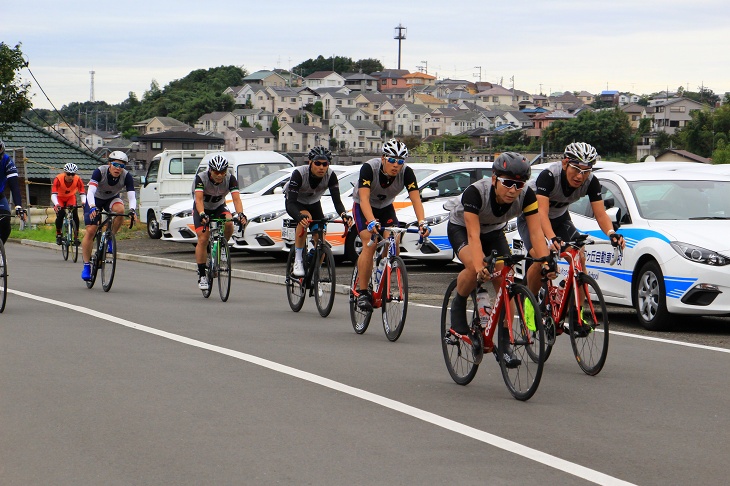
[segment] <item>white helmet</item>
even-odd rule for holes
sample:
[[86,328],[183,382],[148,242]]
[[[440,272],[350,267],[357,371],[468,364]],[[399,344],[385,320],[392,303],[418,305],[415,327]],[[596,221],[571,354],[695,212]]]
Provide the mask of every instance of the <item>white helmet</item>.
[[208,163],[209,169],[215,171],[220,172],[226,170],[228,167],[228,161],[223,155],[217,154],[210,159]]
[[128,157],[124,152],[120,151],[114,151],[110,153],[108,157],[109,161],[115,160],[118,161],[122,162],[125,164],[129,163],[128,162]]
[[391,139],[384,143],[382,147],[382,154],[388,157],[405,158],[408,156],[408,150],[406,146],[403,142],[396,139]]
[[564,157],[583,165],[588,165],[592,166],[598,158],[597,150],[591,145],[584,142],[575,142],[568,145],[564,150]]
[[72,163],[66,163],[63,168],[64,172],[71,174],[75,174],[78,170],[78,168],[76,164]]

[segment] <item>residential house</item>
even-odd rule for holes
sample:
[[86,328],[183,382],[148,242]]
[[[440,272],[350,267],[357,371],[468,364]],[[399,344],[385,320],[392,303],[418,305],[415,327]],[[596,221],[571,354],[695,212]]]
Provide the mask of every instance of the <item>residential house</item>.
[[171,150],[177,149],[192,150],[209,149],[207,150],[223,149],[225,145],[225,138],[221,135],[207,135],[194,132],[176,131],[168,131],[164,132],[136,136],[135,142],[138,142],[133,151],[136,158],[145,169],[154,156],[166,149]]
[[372,121],[369,113],[362,109],[357,107],[349,108],[338,107],[333,112],[330,119],[330,125],[341,123],[346,120],[365,121]]
[[434,86],[436,82],[437,78],[434,76],[421,72],[415,73],[410,73],[403,75],[403,79],[405,80],[408,87],[421,86]]
[[[444,100],[448,94],[455,91],[465,91],[473,95],[480,91],[475,83],[464,80],[456,80],[447,78],[436,82],[435,86],[436,92],[435,96]],[[484,86],[482,83],[480,86]]]
[[685,98],[670,98],[666,99],[654,100],[647,109],[647,112],[653,117],[652,130],[656,132],[664,131],[671,136],[678,130],[685,126],[691,119],[691,112],[702,109],[710,109],[707,105]]
[[260,70],[249,75],[242,79],[246,83],[251,83],[258,84],[264,87],[284,87],[288,85],[288,80],[281,75],[273,71],[265,70]]
[[531,94],[521,90],[514,89],[513,92],[516,103],[516,105],[519,109],[528,108],[532,108],[535,106]]
[[345,86],[345,78],[333,71],[318,71],[304,77],[304,86],[311,88],[315,90],[322,88],[336,88]]
[[[51,207],[50,194],[50,187],[53,180],[62,171],[65,164],[71,162],[79,166],[79,174],[83,180],[88,181],[93,171],[101,165],[105,165],[107,161],[87,149],[69,141],[66,137],[55,132],[46,130],[24,118],[19,121],[11,123],[8,131],[4,132],[3,139],[6,146],[6,153],[13,158],[18,168],[18,177],[24,205]],[[9,190],[6,195],[10,197]]]
[[257,150],[262,151],[273,151],[276,147],[276,140],[271,132],[259,130],[255,128],[248,127],[244,128],[232,129],[227,130],[223,133],[226,143],[225,151],[253,151]]
[[447,134],[451,134],[452,119],[460,114],[463,110],[451,107],[443,107],[432,110],[425,118],[423,125],[423,134],[424,138],[429,137],[441,136]]
[[600,93],[599,98],[600,101],[610,104],[614,106],[618,104],[618,100],[620,93],[615,90],[605,90]]
[[[247,126],[257,128],[264,131],[270,130],[275,115],[271,112],[258,108],[252,109],[236,109],[232,112],[237,120],[235,127],[244,127],[247,123]],[[243,123],[245,119],[246,124]]]
[[412,103],[405,103],[394,110],[394,124],[393,126],[394,134],[400,137],[405,136],[412,136],[423,137],[423,123],[426,117],[431,111],[428,107]]
[[416,93],[413,97],[413,103],[425,106],[431,110],[438,108],[444,107],[449,104],[444,100],[435,97],[429,94],[421,93]]
[[551,107],[551,103],[550,102],[549,97],[541,94],[537,95],[532,95],[532,100],[535,106],[539,108],[546,108]]
[[300,106],[305,108],[309,107],[312,108],[316,102],[320,100],[320,94],[316,91],[308,87],[301,87],[296,89],[299,99]]
[[684,162],[695,163],[712,164],[712,160],[684,150],[668,149],[655,157],[657,162]]
[[278,150],[283,152],[308,153],[311,148],[318,145],[329,146],[329,138],[327,129],[299,123],[288,123],[280,128],[278,134]]
[[336,108],[351,108],[357,106],[355,101],[356,97],[355,93],[351,94],[348,89],[346,92],[330,90],[324,92],[317,92],[320,94],[323,107],[323,118],[328,121],[331,119],[332,114]]
[[270,87],[266,88],[271,104],[268,109],[275,114],[281,112],[286,109],[302,109],[303,106],[297,89],[294,88],[288,87]]
[[378,86],[377,79],[369,75],[361,72],[361,70],[357,73],[343,73],[342,76],[344,77],[345,81],[344,85],[351,89],[352,91],[369,92],[378,92]]
[[479,128],[488,129],[493,126],[485,113],[481,111],[472,110],[466,111],[461,109],[456,115],[451,118],[449,126],[446,129],[445,134],[457,135],[465,132]]
[[344,150],[349,154],[354,153],[378,153],[383,143],[383,138],[381,128],[371,121],[346,120],[332,125],[332,137],[337,140],[340,148]]
[[572,112],[584,104],[581,98],[568,91],[566,91],[558,96],[551,96],[551,106],[556,110],[561,110],[565,111]]
[[635,94],[627,93],[620,93],[619,95],[618,102],[619,106],[623,106],[628,104],[631,103],[636,103],[640,100],[640,96]]
[[451,104],[458,104],[465,101],[472,102],[477,102],[478,100],[476,96],[468,91],[459,89],[447,93],[444,97],[439,96],[439,98],[445,100]]
[[390,99],[397,100],[404,100],[411,99],[410,93],[412,92],[411,88],[405,87],[395,87],[397,88],[384,89],[379,92],[384,95]]
[[233,112],[213,112],[202,115],[195,123],[195,129],[198,131],[209,131],[218,133],[222,133],[229,128],[238,128],[240,125],[240,118],[236,116]]
[[583,103],[584,104],[592,104],[595,100],[595,96],[592,94],[584,90],[583,90],[578,93],[577,98],[579,98]]
[[376,123],[378,123],[380,119],[380,109],[382,104],[390,99],[378,92],[362,92],[355,95],[355,103],[356,107],[361,109],[370,115],[370,120]]
[[305,110],[291,109],[286,109],[278,114],[276,117],[280,127],[287,123],[301,123],[318,127],[323,127],[323,118],[311,112]]
[[394,132],[395,111],[403,104],[406,103],[402,100],[397,100],[387,99],[389,100],[381,104],[379,118],[379,124],[384,131],[389,132]]
[[153,117],[135,123],[131,126],[141,135],[144,135],[172,131],[184,131],[193,129],[190,126],[180,121],[170,117]]
[[566,111],[556,110],[551,112],[540,114],[532,118],[534,126],[526,131],[526,135],[530,137],[541,137],[543,130],[550,126],[553,123],[559,120],[570,120],[575,118],[576,116]]
[[619,107],[628,115],[631,126],[633,130],[638,130],[641,120],[648,117],[646,107],[643,106],[636,103],[630,103]]
[[408,88],[408,83],[404,76],[410,72],[407,70],[392,69],[379,72],[371,73],[372,76],[378,80],[378,89],[381,93],[386,90],[391,90],[397,88]]
[[495,85],[489,89],[476,94],[476,103],[483,107],[498,105],[508,105],[516,107],[517,104],[511,91],[499,85]]

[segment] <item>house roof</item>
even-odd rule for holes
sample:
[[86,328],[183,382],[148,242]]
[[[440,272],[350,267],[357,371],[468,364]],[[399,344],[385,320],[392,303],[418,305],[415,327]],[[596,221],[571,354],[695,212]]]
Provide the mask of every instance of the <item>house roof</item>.
[[242,79],[245,81],[255,81],[253,80],[259,81],[264,79],[274,74],[277,74],[272,71],[266,70],[261,70],[250,74],[244,78]]
[[107,161],[87,149],[78,146],[71,143],[63,136],[47,131],[26,119],[20,121],[10,124],[10,129],[3,134],[3,139],[8,149],[19,148],[25,148],[25,155],[28,160],[26,166],[26,177],[36,179],[53,179],[62,169],[65,163],[72,162],[79,167],[80,175],[90,175],[93,170]]
[[241,138],[258,138],[273,137],[273,134],[269,131],[263,131],[255,128],[248,127],[244,128],[240,128],[235,131]]
[[[327,133],[327,130],[323,128],[310,125],[305,125],[301,123],[287,123],[285,126],[289,128],[293,131],[299,133],[319,133],[317,134]],[[281,128],[279,133],[281,136]]]
[[512,96],[513,94],[511,91],[501,86],[495,85],[493,87],[484,91],[479,92],[476,96]]
[[696,162],[708,164],[712,164],[712,160],[698,155],[685,150],[671,149],[667,149],[656,157],[657,161],[658,160],[667,154],[674,154],[680,157]]
[[187,127],[188,125],[183,122],[178,120],[171,117],[157,116],[158,117],[153,117],[134,123],[134,126],[146,125],[156,119],[166,127]]
[[145,141],[153,141],[162,140],[182,142],[199,142],[224,143],[225,139],[220,136],[216,136],[204,135],[196,132],[176,131],[167,131],[151,134],[140,135],[136,137],[138,140]]
[[431,104],[435,104],[444,105],[448,103],[444,100],[440,99],[428,94],[427,94],[420,93],[415,95],[415,98],[419,99],[422,103]]
[[337,73],[334,71],[316,71],[305,77],[304,79],[308,80],[315,79],[323,79],[330,75],[335,74]]

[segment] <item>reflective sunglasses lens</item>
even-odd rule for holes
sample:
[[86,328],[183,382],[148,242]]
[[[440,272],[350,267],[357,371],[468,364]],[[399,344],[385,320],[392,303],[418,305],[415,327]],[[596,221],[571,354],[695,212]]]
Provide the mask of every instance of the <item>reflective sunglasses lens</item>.
[[316,166],[325,166],[325,167],[329,165],[329,162],[325,161],[316,161],[316,160],[312,162]]
[[116,162],[111,162],[111,165],[116,168],[122,168],[122,170],[125,166],[125,164]]
[[388,158],[387,161],[392,164],[396,164],[401,165],[404,163],[404,159],[400,159],[392,158]]
[[522,189],[525,184],[525,182],[508,179],[499,178],[499,179],[503,186],[510,188]]

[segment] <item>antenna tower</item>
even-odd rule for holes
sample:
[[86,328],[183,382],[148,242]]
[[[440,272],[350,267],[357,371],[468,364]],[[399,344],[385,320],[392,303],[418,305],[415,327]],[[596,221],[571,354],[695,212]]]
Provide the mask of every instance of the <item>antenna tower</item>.
[[94,102],[95,100],[94,85],[94,79],[95,71],[91,69],[90,74],[90,102]]
[[399,24],[395,29],[394,39],[398,40],[398,69],[401,70],[401,46],[402,40],[406,40],[406,34],[407,28]]

